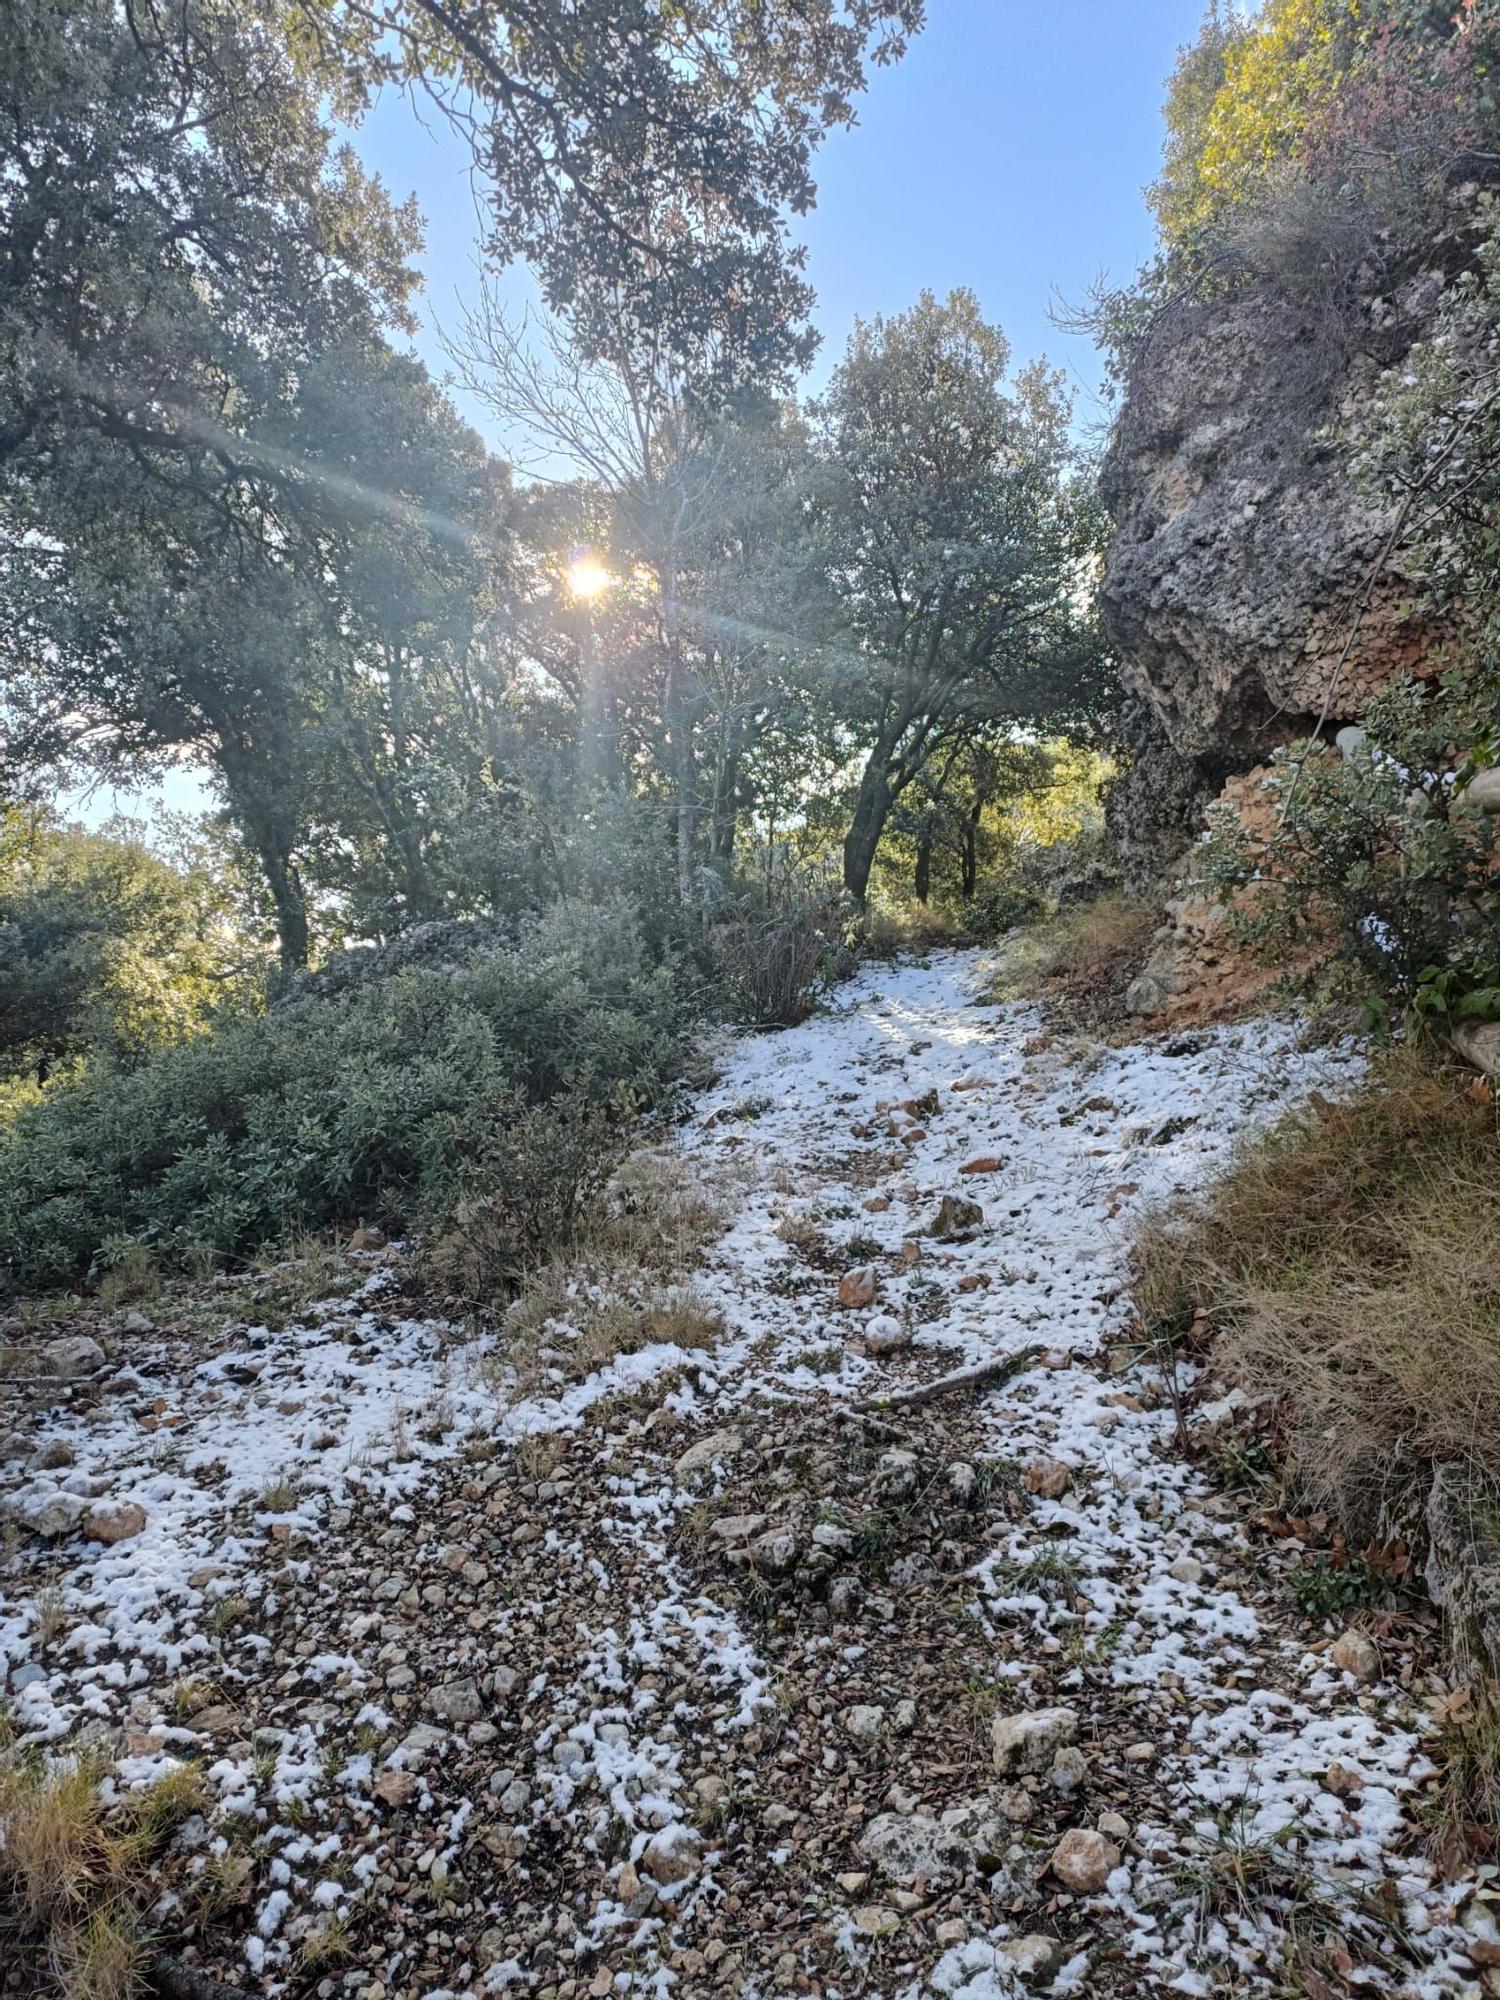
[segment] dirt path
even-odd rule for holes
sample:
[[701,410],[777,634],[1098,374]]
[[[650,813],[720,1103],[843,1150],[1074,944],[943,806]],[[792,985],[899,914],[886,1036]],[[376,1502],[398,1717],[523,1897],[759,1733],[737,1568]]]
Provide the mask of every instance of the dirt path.
[[[395,2000],[476,1994],[878,1995],[1415,1993],[1480,1993],[1464,1932],[1421,1859],[1426,1713],[1441,1689],[1412,1657],[1340,1648],[1293,1609],[1277,1561],[1180,1453],[1158,1375],[1109,1343],[1127,1326],[1124,1243],[1143,1204],[1211,1174],[1240,1130],[1309,1088],[1337,1089],[1348,1063],[1269,1021],[1092,1051],[1044,1036],[1034,1015],[973,1005],[980,961],[957,955],[866,973],[828,1017],[735,1045],[680,1136],[694,1174],[731,1192],[732,1219],[694,1285],[725,1326],[712,1348],[644,1347],[584,1377],[562,1364],[523,1397],[455,1333],[404,1316],[389,1268],[376,1259],[359,1290],[273,1330],[119,1333],[132,1369],[78,1375],[12,1441],[34,1455],[20,1511],[56,1517],[53,1543],[21,1542],[0,1605],[0,1651],[23,1732],[99,1745],[127,1784],[199,1757],[211,1795],[162,1866],[161,1931],[247,1990]],[[109,1547],[70,1538],[95,1499],[142,1510],[142,1530]],[[983,1385],[901,1400],[976,1365]]]

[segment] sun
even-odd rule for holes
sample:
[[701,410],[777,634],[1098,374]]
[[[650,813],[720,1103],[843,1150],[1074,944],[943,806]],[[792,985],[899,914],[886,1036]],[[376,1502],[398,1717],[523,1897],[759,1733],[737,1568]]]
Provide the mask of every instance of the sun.
[[571,594],[578,599],[590,600],[600,595],[612,585],[614,579],[597,557],[583,552],[568,562],[567,579]]

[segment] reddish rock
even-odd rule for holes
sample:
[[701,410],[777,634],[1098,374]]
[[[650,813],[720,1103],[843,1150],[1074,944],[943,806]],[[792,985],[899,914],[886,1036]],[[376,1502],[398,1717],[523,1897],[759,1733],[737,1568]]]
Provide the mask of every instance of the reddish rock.
[[1070,1467],[1055,1459],[1039,1458],[1028,1464],[1024,1476],[1025,1489],[1031,1494],[1048,1499],[1056,1499],[1066,1492],[1071,1482]]
[[400,1808],[410,1803],[417,1794],[417,1780],[411,1773],[403,1770],[386,1770],[376,1780],[373,1787],[374,1795],[385,1804],[395,1808]]
[[137,1503],[125,1501],[101,1501],[90,1510],[85,1525],[85,1533],[88,1538],[111,1546],[139,1535],[146,1525],[146,1513]]
[[846,1272],[840,1278],[837,1295],[839,1305],[846,1308],[862,1308],[873,1304],[878,1292],[878,1278],[873,1265],[865,1265]]
[[1099,1832],[1075,1827],[1064,1834],[1053,1854],[1049,1865],[1052,1872],[1065,1887],[1077,1894],[1095,1894],[1105,1890],[1110,1874],[1121,1864],[1120,1850]]

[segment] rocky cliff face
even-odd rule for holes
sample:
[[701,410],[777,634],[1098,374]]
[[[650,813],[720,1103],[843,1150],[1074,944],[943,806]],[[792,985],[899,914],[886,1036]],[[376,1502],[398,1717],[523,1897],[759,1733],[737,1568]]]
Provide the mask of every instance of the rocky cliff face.
[[1332,726],[1357,717],[1372,693],[1396,674],[1434,669],[1445,635],[1413,607],[1414,589],[1398,551],[1387,551],[1393,519],[1357,495],[1345,447],[1329,434],[1339,420],[1356,414],[1381,369],[1405,351],[1430,309],[1432,286],[1418,283],[1394,303],[1371,302],[1356,325],[1336,330],[1265,290],[1174,309],[1163,317],[1136,361],[1102,482],[1117,527],[1102,586],[1103,608],[1136,701],[1137,766],[1112,814],[1138,881],[1173,849],[1180,854],[1206,799],[1284,740],[1312,729],[1325,705]]

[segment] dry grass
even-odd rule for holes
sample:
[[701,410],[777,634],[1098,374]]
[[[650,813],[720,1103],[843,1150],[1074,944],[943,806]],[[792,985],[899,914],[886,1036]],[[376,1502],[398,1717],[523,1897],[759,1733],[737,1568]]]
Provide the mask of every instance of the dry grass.
[[104,1309],[112,1311],[124,1306],[160,1297],[163,1286],[162,1273],[150,1251],[141,1245],[130,1245],[118,1261],[105,1271],[96,1288],[97,1301]]
[[145,1873],[184,1818],[202,1807],[206,1796],[199,1771],[188,1765],[112,1806],[100,1791],[104,1766],[83,1758],[49,1765],[27,1758],[0,1769],[0,1885],[26,1953],[38,1967],[45,1965],[62,2000],[132,2000],[144,1990],[153,1946],[142,1911],[155,1896]]
[[667,1148],[637,1150],[620,1166],[598,1208],[569,1248],[525,1276],[500,1322],[502,1345],[493,1366],[527,1390],[550,1375],[579,1380],[619,1357],[656,1343],[673,1343],[690,1348],[711,1345],[722,1330],[722,1320],[694,1292],[686,1279],[704,1246],[722,1228],[724,1215],[716,1190],[705,1181],[701,1167]]
[[117,1893],[125,1871],[125,1857],[111,1829],[99,1788],[102,1767],[83,1759],[46,1770],[27,1762],[0,1772],[0,1870],[22,1922],[31,1929],[44,1929],[55,1921],[80,1918],[90,1903]]
[[137,1911],[127,1903],[93,1909],[82,1923],[59,1926],[49,1943],[49,1956],[60,2000],[133,2000],[145,1990],[152,1953],[151,1939]]
[[581,1247],[609,1259],[638,1266],[673,1279],[683,1275],[724,1225],[725,1213],[721,1191],[705,1179],[705,1166],[669,1148],[640,1148],[623,1161],[612,1180],[601,1214],[596,1217]]
[[1495,1108],[1486,1085],[1424,1068],[1411,1056],[1392,1056],[1347,1104],[1314,1103],[1241,1151],[1230,1173],[1201,1202],[1158,1213],[1136,1244],[1136,1298],[1149,1334],[1175,1340],[1203,1313],[1219,1335],[1215,1359],[1246,1387],[1273,1395],[1286,1438],[1289,1475],[1299,1496],[1332,1512],[1352,1531],[1373,1530],[1383,1505],[1440,1459],[1469,1467],[1477,1492],[1500,1489],[1500,1266],[1493,1251],[1500,1181]]
[[1084,1025],[1099,1025],[1123,1012],[1123,993],[1147,952],[1153,932],[1161,920],[1156,904],[1121,894],[1108,894],[1087,902],[1065,906],[1045,920],[1015,932],[1004,942],[1000,970],[988,997],[995,1001],[1048,996]]
[[619,1357],[662,1343],[692,1349],[712,1346],[724,1328],[721,1317],[688,1286],[659,1287],[648,1273],[618,1269],[604,1274],[609,1289],[599,1284],[568,1289],[557,1271],[537,1275],[549,1280],[522,1293],[503,1324],[506,1344],[497,1359],[502,1370],[513,1371],[521,1388],[531,1388],[550,1374],[577,1381],[604,1368]]
[[863,955],[877,959],[891,958],[906,952],[920,952],[969,942],[960,925],[937,907],[914,902],[900,906],[880,905],[869,907],[860,920],[858,943]]

